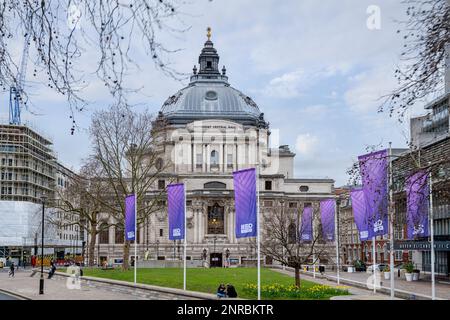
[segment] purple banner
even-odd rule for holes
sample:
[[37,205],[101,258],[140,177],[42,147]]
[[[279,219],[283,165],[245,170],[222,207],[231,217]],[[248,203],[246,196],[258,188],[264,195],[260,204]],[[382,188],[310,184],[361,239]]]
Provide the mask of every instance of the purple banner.
[[369,238],[368,226],[366,206],[366,202],[363,190],[361,189],[353,189],[350,194],[351,196],[352,207],[354,218],[354,220],[358,230],[360,239],[361,241],[365,241]]
[[235,172],[233,173],[235,200],[235,211],[236,219],[235,230],[237,238],[250,237],[257,237],[257,202],[256,185],[257,181],[256,174],[256,169],[252,168]]
[[136,229],[135,220],[136,209],[135,204],[136,206],[135,195],[133,194],[128,196],[125,199],[125,238],[128,242],[129,241],[135,240],[135,233]]
[[303,212],[302,218],[301,220],[300,237],[300,241],[307,242],[312,241],[313,239],[313,232],[312,228],[313,216],[313,210],[312,206],[305,206]]
[[326,241],[334,241],[335,235],[335,207],[336,203],[334,199],[327,199],[329,200],[324,200],[320,202],[320,206],[321,218],[323,238]]
[[168,209],[169,231],[169,240],[179,240],[184,239],[185,233],[185,208],[186,202],[185,197],[184,184],[173,184],[167,186],[168,202]]
[[367,216],[369,227],[369,237],[381,236],[388,233],[388,165],[388,150],[382,150],[358,157],[360,168],[360,173],[362,178],[363,190],[366,201]]
[[428,227],[429,197],[428,172],[422,170],[410,176],[406,182],[407,206],[407,239],[413,239],[421,237],[427,237],[429,233]]

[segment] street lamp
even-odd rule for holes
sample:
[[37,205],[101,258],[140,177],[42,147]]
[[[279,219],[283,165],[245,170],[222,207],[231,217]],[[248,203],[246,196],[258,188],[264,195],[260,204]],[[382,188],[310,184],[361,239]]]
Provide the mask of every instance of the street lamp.
[[158,260],[159,254],[159,245],[160,241],[158,240],[156,240],[156,260]]
[[42,234],[41,239],[41,272],[39,288],[39,294],[44,294],[44,276],[43,272],[44,258],[44,219],[45,205],[46,197],[44,193],[41,197],[42,203],[42,219],[41,224],[42,222],[41,231]]

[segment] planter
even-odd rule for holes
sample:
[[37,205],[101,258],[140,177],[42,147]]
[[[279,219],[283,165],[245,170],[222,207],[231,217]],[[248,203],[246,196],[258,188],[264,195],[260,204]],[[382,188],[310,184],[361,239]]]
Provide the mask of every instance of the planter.
[[405,273],[406,281],[410,281],[408,282],[412,281],[413,274],[411,273]]
[[384,272],[384,278],[385,280],[389,280],[390,278],[390,272]]
[[419,280],[420,272],[413,272],[412,275],[412,279],[413,281],[417,281]]

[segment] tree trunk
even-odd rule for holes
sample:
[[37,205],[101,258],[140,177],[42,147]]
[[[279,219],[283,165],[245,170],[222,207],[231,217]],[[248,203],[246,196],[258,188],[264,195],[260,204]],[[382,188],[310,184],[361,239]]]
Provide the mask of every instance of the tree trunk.
[[123,268],[124,270],[128,270],[129,268],[129,255],[130,245],[130,241],[125,240],[124,242],[123,251]]
[[90,236],[89,247],[88,260],[88,264],[89,266],[93,266],[94,264],[95,252],[96,240],[97,230],[96,225],[92,225],[90,229]]
[[301,287],[300,276],[300,267],[294,267],[295,273],[295,285],[298,289],[299,288]]

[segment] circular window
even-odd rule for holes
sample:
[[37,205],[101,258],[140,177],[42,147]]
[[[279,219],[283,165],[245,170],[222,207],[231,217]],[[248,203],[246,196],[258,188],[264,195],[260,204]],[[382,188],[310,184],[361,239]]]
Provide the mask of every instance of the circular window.
[[309,187],[307,186],[300,186],[299,188],[300,192],[308,192],[309,191]]
[[217,100],[218,96],[217,97],[217,92],[213,91],[207,91],[205,95],[205,99],[208,100]]

